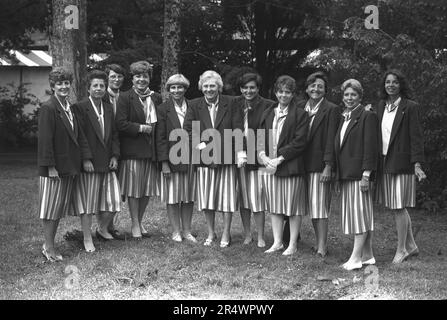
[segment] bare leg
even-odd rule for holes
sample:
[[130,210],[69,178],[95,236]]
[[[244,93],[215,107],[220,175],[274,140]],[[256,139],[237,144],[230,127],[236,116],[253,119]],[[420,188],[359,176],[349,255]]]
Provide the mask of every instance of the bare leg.
[[44,246],[46,250],[49,254],[50,256],[55,257],[56,253],[55,248],[55,242],[54,242],[59,220],[49,220],[43,219],[42,222],[44,231],[45,241]]
[[169,221],[172,227],[173,231],[172,238],[180,236],[180,222],[180,204],[167,204],[167,212]]
[[327,247],[328,229],[328,221],[327,217],[322,219],[318,219],[318,233],[319,237],[318,248],[318,252],[322,254],[323,256],[326,255],[327,251]]
[[115,213],[109,212],[100,212],[100,213],[96,215],[98,223],[98,231],[101,235],[102,236],[107,239],[113,239],[113,237],[109,232],[110,221],[114,221],[113,220]]
[[129,208],[131,219],[132,224],[131,228],[132,236],[135,237],[142,237],[141,230],[140,231],[139,213],[140,209],[139,208],[140,203],[140,199],[132,197],[128,197]]
[[397,210],[393,210],[395,215],[396,226],[398,239],[397,249],[395,255],[393,259],[393,263],[398,263],[403,262],[408,255],[405,246],[407,240],[408,226],[408,214],[406,209],[399,209]]
[[248,244],[252,241],[251,232],[251,210],[245,208],[241,208],[240,211],[241,218],[244,231],[244,244]]
[[214,239],[215,231],[215,211],[209,210],[204,210],[204,212],[207,224],[208,232],[208,238],[206,239],[212,240]]
[[221,246],[222,244],[226,244],[228,245],[230,243],[231,235],[230,231],[231,227],[232,217],[233,213],[231,212],[224,212],[223,214],[224,222],[224,226],[221,241]]
[[267,250],[264,252],[267,253],[274,252],[282,249],[283,247],[283,241],[284,219],[284,215],[280,214],[271,214],[271,222],[274,240],[274,242],[271,247]]
[[407,217],[408,223],[408,228],[407,232],[406,245],[405,244],[406,250],[407,252],[411,253],[417,250],[417,245],[416,245],[412,229],[412,223],[411,218],[409,214],[407,209],[405,209]]
[[147,207],[149,201],[149,197],[143,197],[139,199],[139,205],[138,220],[140,227],[140,229],[142,234],[146,234],[147,232],[142,223],[144,216],[145,211]]
[[265,219],[265,212],[261,211],[262,212],[256,212],[253,214],[256,224],[258,239],[258,247],[262,248],[265,247],[264,233]]
[[190,235],[191,233],[191,228],[193,209],[194,203],[192,202],[188,202],[190,203],[182,203],[181,206],[181,223],[184,236]]
[[81,222],[83,233],[83,237],[84,247],[87,252],[94,252],[95,248],[93,243],[91,231],[92,219],[92,215],[90,214],[82,214],[81,217]]
[[344,264],[343,265],[344,268],[350,270],[357,269],[362,267],[362,255],[363,249],[366,239],[368,235],[368,232],[367,232],[360,234],[356,234],[354,240],[354,245],[352,253],[348,261]]
[[283,255],[290,255],[296,252],[297,250],[298,234],[299,236],[302,220],[302,216],[298,215],[297,216],[293,216],[289,217],[290,234],[290,238],[288,247],[283,253]]
[[373,253],[372,242],[373,237],[373,233],[372,231],[368,231],[367,234],[363,248],[362,255],[362,262],[373,258],[374,257]]
[[319,241],[320,237],[319,234],[319,230],[318,223],[319,219],[311,219],[315,234],[315,246],[313,248],[314,251],[317,252],[318,252],[319,246]]

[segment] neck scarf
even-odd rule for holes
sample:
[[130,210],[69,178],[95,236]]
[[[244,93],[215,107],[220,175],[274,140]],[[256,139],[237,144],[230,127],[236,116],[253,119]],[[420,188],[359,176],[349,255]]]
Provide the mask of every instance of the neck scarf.
[[393,102],[394,103],[387,102],[385,107],[388,112],[390,113],[394,111],[399,105],[401,101],[401,97],[398,98],[398,99]]
[[65,107],[64,105],[60,100],[56,94],[55,95],[55,96],[57,100],[61,106],[63,110],[64,110],[67,117],[69,121],[72,128],[73,130],[74,126],[74,122],[73,115],[71,110],[70,105],[67,99],[65,101]]
[[157,119],[155,107],[153,102],[151,98],[151,95],[155,92],[153,91],[152,91],[148,88],[142,93],[138,91],[134,86],[133,88],[135,92],[138,96],[143,107],[146,118],[146,123],[148,124],[152,124],[157,122]]
[[119,91],[115,93],[109,86],[107,90],[109,94],[109,98],[111,103],[113,107],[114,115],[116,115],[116,106],[119,96],[120,92]]
[[349,121],[351,118],[352,112],[358,108],[361,104],[358,104],[357,106],[350,111],[348,111],[347,107],[346,109],[342,114],[343,118],[344,116],[344,121]]

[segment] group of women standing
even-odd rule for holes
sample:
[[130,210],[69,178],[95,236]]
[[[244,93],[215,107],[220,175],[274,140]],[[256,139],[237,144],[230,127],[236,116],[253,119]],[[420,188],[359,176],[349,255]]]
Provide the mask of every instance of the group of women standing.
[[[39,120],[40,216],[44,223],[45,241],[42,252],[49,261],[62,260],[53,247],[59,218],[72,212],[81,216],[85,250],[95,251],[91,237],[91,214],[98,214],[97,237],[105,240],[122,237],[113,226],[113,215],[119,210],[121,198],[127,199],[132,223],[131,230],[132,238],[139,239],[149,236],[142,223],[150,196],[160,196],[167,206],[167,215],[173,230],[172,240],[198,242],[190,231],[194,202],[198,210],[204,212],[207,225],[207,236],[203,244],[210,247],[216,241],[215,212],[222,212],[224,224],[219,247],[228,247],[231,243],[231,224],[234,213],[239,207],[244,231],[244,245],[252,242],[250,221],[253,214],[257,229],[257,247],[266,247],[264,236],[265,213],[270,213],[274,243],[264,252],[269,253],[283,250],[284,219],[288,220],[290,239],[282,255],[293,255],[296,251],[303,216],[310,215],[316,236],[315,254],[324,257],[328,254],[327,246],[328,226],[332,189],[341,193],[342,231],[355,236],[353,252],[343,268],[350,271],[375,262],[372,245],[374,195],[371,182],[377,180],[376,198],[395,213],[398,236],[398,246],[393,262],[398,264],[418,252],[411,230],[411,220],[406,208],[415,206],[416,177],[423,180],[423,144],[418,105],[409,99],[405,78],[396,69],[387,72],[382,83],[383,96],[375,111],[368,110],[361,103],[363,92],[360,82],[352,78],[342,83],[343,110],[325,98],[329,82],[323,72],[312,73],[306,80],[305,89],[309,99],[300,102],[295,95],[297,82],[288,75],[278,77],[274,86],[275,102],[260,96],[261,77],[255,73],[243,74],[239,80],[241,96],[233,97],[222,94],[223,80],[217,72],[209,70],[201,74],[198,85],[204,96],[190,101],[184,98],[190,83],[181,73],[171,76],[165,85],[170,97],[163,104],[159,94],[149,90],[150,66],[145,60],[131,64],[133,88],[121,94],[112,81],[123,70],[93,71],[88,76],[89,99],[70,107],[67,98],[72,77],[64,70],[55,70],[50,73],[50,84],[55,94],[41,108]],[[242,132],[242,143],[232,136],[231,149],[223,138],[228,130]]]

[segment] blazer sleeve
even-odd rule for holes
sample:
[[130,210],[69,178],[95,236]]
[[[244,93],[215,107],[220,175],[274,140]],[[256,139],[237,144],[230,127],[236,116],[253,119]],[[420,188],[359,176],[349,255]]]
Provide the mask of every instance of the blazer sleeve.
[[112,132],[112,156],[113,156],[117,159],[121,158],[120,157],[120,148],[119,135],[118,130],[116,126],[116,122],[114,121],[114,117],[112,112],[111,122]]
[[119,96],[117,104],[116,117],[116,124],[118,131],[130,136],[134,137],[138,136],[139,132],[140,124],[133,122],[129,120],[130,116],[130,101],[129,94]]
[[297,157],[302,154],[306,146],[307,140],[307,132],[309,124],[309,118],[306,112],[303,111],[298,114],[296,121],[295,131],[294,138],[286,145],[282,147],[278,150],[278,155],[282,155],[285,160],[289,160],[293,158]]
[[408,109],[410,120],[410,124],[411,126],[409,131],[410,137],[410,160],[412,164],[418,162],[422,163],[425,161],[424,156],[423,130],[420,120],[419,109],[419,104],[411,104]]
[[54,155],[54,146],[53,141],[55,126],[55,115],[54,110],[51,110],[49,106],[45,104],[43,104],[39,111],[38,126],[38,166],[51,167],[56,165]]
[[368,113],[367,114],[364,121],[363,144],[363,150],[362,169],[363,171],[367,170],[376,171],[377,167],[378,138],[378,119],[376,114],[372,112],[364,111]]
[[168,161],[169,157],[168,149],[169,145],[167,128],[166,123],[167,117],[166,113],[166,109],[167,105],[163,104],[157,106],[157,112],[158,122],[156,126],[156,143],[157,157],[159,161]]
[[327,133],[325,149],[324,150],[323,161],[333,167],[335,166],[335,141],[334,137],[336,136],[338,127],[340,120],[341,115],[340,111],[338,107],[334,105],[330,110],[328,116],[327,121]]
[[183,126],[184,130],[186,130],[188,134],[190,141],[192,141],[192,125],[193,121],[197,119],[196,112],[196,106],[194,102],[191,102],[188,108],[186,113],[184,122]]

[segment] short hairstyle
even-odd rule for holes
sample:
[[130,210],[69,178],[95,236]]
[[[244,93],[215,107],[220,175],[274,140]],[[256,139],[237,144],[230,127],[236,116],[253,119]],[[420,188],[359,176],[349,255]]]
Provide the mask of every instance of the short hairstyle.
[[145,61],[139,61],[132,63],[130,66],[130,72],[133,76],[136,75],[146,73],[148,73],[150,77],[152,73],[152,68],[149,62]]
[[211,70],[207,70],[201,75],[199,79],[198,86],[199,90],[202,90],[203,83],[211,79],[212,80],[216,81],[216,84],[217,82],[219,92],[222,92],[223,88],[223,82],[221,76],[215,71]]
[[385,83],[387,76],[391,74],[395,76],[399,82],[400,88],[400,95],[405,98],[410,98],[411,96],[411,90],[407,80],[403,73],[400,70],[396,69],[391,69],[387,71],[386,71],[383,77],[382,77],[380,93],[381,98],[384,99],[388,98],[388,95],[385,89]]
[[53,88],[56,82],[68,80],[71,84],[73,80],[73,74],[67,70],[63,68],[59,67],[57,67],[52,69],[52,70],[49,74],[49,79],[50,87]]
[[283,75],[278,77],[274,85],[274,91],[275,93],[279,91],[280,89],[284,87],[289,90],[293,93],[295,93],[296,89],[296,83],[295,79],[290,76],[286,75]]
[[241,88],[251,81],[254,81],[256,84],[258,88],[262,85],[262,78],[258,73],[250,72],[251,73],[246,73],[239,77],[238,82],[238,86]]
[[190,83],[188,79],[182,74],[175,74],[171,76],[170,76],[167,81],[165,85],[166,90],[169,91],[171,85],[182,85],[185,89],[186,91],[189,87]]
[[305,83],[305,89],[307,89],[309,85],[313,84],[317,79],[323,80],[325,88],[325,94],[327,91],[328,79],[325,73],[321,71],[319,71],[314,73],[313,73],[308,76]]
[[105,71],[108,76],[110,73],[110,71],[114,71],[115,73],[120,74],[124,76],[125,76],[126,72],[126,71],[121,65],[117,64],[110,64],[106,66]]
[[108,82],[108,77],[106,73],[105,72],[100,70],[94,69],[87,74],[87,88],[90,88],[90,86],[93,80],[95,79],[99,79],[104,80],[104,83],[106,87]]
[[361,84],[358,80],[354,79],[349,79],[345,81],[344,81],[341,87],[342,92],[344,92],[346,89],[351,88],[356,91],[359,95],[361,97],[363,97],[363,88]]

